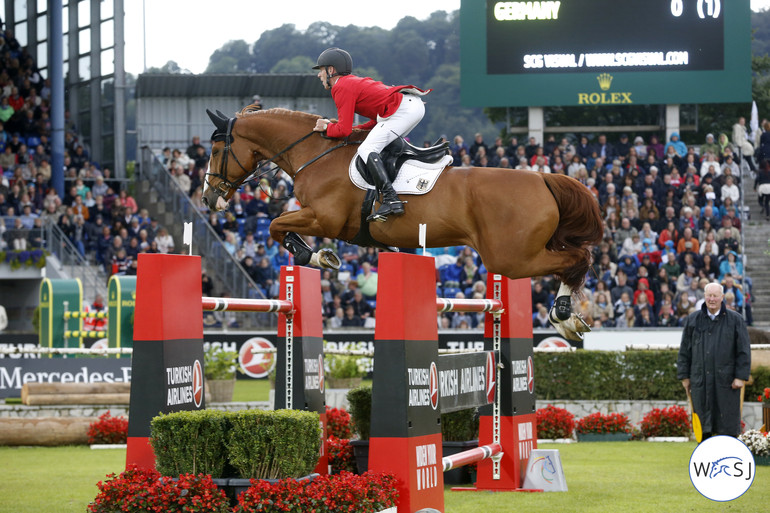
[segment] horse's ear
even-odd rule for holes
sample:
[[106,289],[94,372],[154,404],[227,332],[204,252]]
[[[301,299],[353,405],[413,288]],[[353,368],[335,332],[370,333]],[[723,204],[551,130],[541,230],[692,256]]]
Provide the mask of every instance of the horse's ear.
[[229,119],[229,117],[225,115],[225,114],[218,110],[216,112],[220,117],[221,118],[227,120]]
[[213,113],[208,109],[206,109],[206,112],[216,127],[218,132],[227,132],[227,118],[217,111],[217,112],[220,115],[218,116]]

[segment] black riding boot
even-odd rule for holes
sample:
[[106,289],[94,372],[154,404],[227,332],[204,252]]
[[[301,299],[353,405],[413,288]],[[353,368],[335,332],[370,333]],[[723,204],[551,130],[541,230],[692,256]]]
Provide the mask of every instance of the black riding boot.
[[404,210],[403,201],[401,201],[393,188],[384,165],[379,154],[374,151],[368,155],[367,167],[377,188],[382,193],[382,199],[380,208],[374,213],[367,217],[367,222],[375,221],[380,222],[386,221],[389,215],[399,216],[404,214]]

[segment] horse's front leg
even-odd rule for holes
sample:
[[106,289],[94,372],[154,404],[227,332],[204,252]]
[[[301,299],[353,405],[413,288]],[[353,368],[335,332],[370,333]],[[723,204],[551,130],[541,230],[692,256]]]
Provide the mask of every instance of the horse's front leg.
[[311,265],[322,268],[339,269],[341,264],[339,257],[331,250],[326,248],[316,252],[299,235],[329,237],[335,237],[326,233],[318,221],[312,209],[305,207],[297,211],[285,212],[271,222],[269,230],[272,238],[294,255],[294,261],[296,265]]

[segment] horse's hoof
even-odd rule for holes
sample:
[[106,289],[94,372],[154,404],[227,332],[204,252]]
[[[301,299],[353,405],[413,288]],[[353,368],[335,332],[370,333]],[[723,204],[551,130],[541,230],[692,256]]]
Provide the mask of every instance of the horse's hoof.
[[330,249],[325,248],[313,254],[311,262],[318,267],[338,270],[341,266],[341,262],[338,256]]
[[591,330],[590,326],[585,322],[581,316],[573,313],[567,320],[556,323],[551,322],[558,333],[568,340],[579,342],[583,341],[584,337],[583,333],[592,331]]

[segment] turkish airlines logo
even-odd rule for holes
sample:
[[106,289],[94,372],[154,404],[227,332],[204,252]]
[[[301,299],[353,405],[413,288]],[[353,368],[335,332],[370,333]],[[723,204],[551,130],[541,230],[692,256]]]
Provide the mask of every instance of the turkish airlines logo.
[[249,339],[240,347],[238,359],[242,372],[248,376],[254,378],[265,378],[275,366],[276,357],[275,353],[253,353],[254,349],[275,349],[275,346],[267,339],[260,337],[254,337]]
[[530,355],[527,360],[527,387],[530,394],[534,393],[534,372],[533,359]]
[[564,339],[560,337],[553,336],[542,340],[537,347],[540,348],[570,348],[571,344]]
[[430,370],[429,375],[429,381],[430,403],[432,408],[436,410],[438,406],[439,395],[439,391],[438,374],[437,367],[435,362],[431,362]]
[[494,353],[492,352],[487,352],[486,373],[486,379],[487,387],[486,392],[487,398],[487,402],[490,403],[494,402],[495,397],[496,379],[496,367]]
[[202,366],[199,360],[196,360],[193,365],[192,382],[192,386],[193,400],[196,408],[200,408],[203,398],[204,393],[203,390],[203,375]]
[[92,345],[91,345],[90,349],[96,350],[96,349],[100,350],[109,348],[109,341],[107,338],[103,338],[98,340]]

